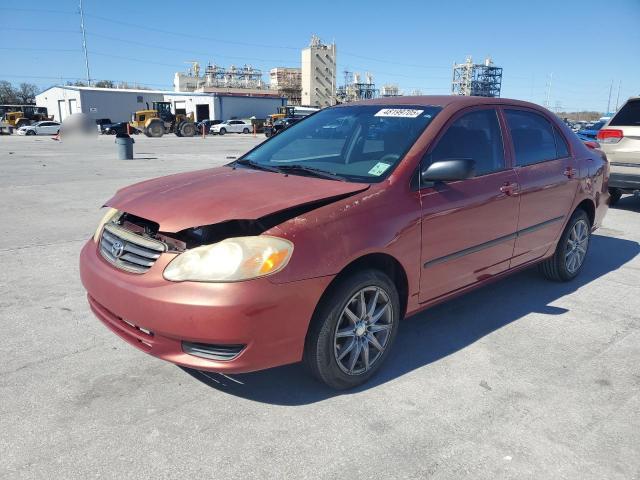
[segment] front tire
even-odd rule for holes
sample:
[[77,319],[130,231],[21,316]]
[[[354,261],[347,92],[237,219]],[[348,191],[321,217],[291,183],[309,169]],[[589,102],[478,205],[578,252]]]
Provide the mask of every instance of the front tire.
[[591,223],[585,211],[581,209],[577,209],[570,219],[556,247],[554,255],[541,263],[539,269],[547,279],[555,281],[567,281],[571,280],[577,276],[583,265],[587,254],[590,241]]
[[30,136],[36,135],[36,132],[33,130],[27,130],[25,135]]
[[338,280],[323,298],[317,308],[308,333],[305,345],[304,360],[313,375],[329,386],[336,389],[346,389],[355,387],[368,381],[379,369],[388,355],[396,335],[401,315],[399,296],[396,286],[387,275],[377,270],[364,270]]
[[225,135],[227,131],[226,130],[225,128],[221,128],[219,131],[219,135]]

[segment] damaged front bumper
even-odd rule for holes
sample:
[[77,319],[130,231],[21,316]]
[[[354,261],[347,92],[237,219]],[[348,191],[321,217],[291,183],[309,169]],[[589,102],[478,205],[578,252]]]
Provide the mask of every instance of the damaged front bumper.
[[301,361],[307,329],[317,303],[333,277],[323,277],[287,283],[276,284],[267,278],[231,283],[169,282],[162,277],[163,270],[176,255],[168,253],[161,255],[151,268],[142,275],[130,273],[113,267],[99,253],[95,241],[89,240],[82,250],[80,258],[81,280],[88,293],[89,303],[96,316],[111,330],[130,344],[150,354],[179,365],[202,370],[237,373],[253,371]]

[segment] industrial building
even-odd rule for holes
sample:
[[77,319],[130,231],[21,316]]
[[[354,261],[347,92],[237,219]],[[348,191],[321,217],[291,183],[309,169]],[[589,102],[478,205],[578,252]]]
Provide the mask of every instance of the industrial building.
[[452,95],[480,96],[489,97],[500,97],[502,77],[502,68],[494,65],[491,58],[486,58],[483,64],[473,64],[472,57],[468,56],[465,63],[453,65]]
[[300,68],[288,67],[278,67],[270,69],[270,81],[269,88],[276,91],[282,96],[286,97],[289,105],[301,105],[302,95],[302,72]]
[[302,105],[323,108],[334,104],[336,95],[336,47],[335,43],[328,45],[323,44],[317,36],[313,34],[309,47],[303,49],[301,57],[302,71]]
[[336,94],[336,98],[339,103],[347,103],[362,100],[376,98],[379,92],[375,85],[372,75],[368,72],[365,73],[364,82],[359,73],[355,73],[345,70],[344,72],[344,84],[337,89]]
[[264,118],[277,111],[278,107],[286,104],[286,99],[274,93],[267,93],[263,90],[258,94],[245,93],[207,91],[190,93],[154,90],[114,89],[92,87],[54,86],[44,91],[36,96],[36,106],[47,108],[49,115],[53,115],[56,121],[63,121],[68,115],[82,112],[93,118],[108,118],[115,122],[129,121],[133,112],[151,107],[154,101],[171,101],[173,113],[193,114],[195,120],[200,121],[205,119],[224,120],[235,118]]

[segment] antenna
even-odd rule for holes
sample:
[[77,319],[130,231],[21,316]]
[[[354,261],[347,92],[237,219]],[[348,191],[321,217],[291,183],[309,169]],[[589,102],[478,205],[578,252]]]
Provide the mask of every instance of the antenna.
[[79,11],[81,20],[80,24],[82,35],[82,42],[85,60],[86,72],[87,82],[87,86],[91,86],[91,82],[89,66],[88,56],[87,52],[86,39],[84,24],[83,4],[83,0],[79,0]]

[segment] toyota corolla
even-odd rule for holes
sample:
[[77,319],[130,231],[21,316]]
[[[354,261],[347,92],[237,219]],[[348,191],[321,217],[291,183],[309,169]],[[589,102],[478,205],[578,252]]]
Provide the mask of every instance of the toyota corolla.
[[555,115],[537,105],[513,100],[472,97],[402,97],[327,108],[304,119],[225,166],[149,180],[120,190],[106,204],[107,212],[80,254],[80,271],[92,311],[113,332],[132,345],[155,356],[186,367],[228,373],[248,372],[304,360],[312,373],[333,388],[349,388],[367,381],[382,365],[390,351],[402,318],[516,271],[536,265],[552,281],[569,281],[579,274],[587,254],[591,232],[599,226],[608,207],[608,163],[601,151],[587,148]]

